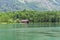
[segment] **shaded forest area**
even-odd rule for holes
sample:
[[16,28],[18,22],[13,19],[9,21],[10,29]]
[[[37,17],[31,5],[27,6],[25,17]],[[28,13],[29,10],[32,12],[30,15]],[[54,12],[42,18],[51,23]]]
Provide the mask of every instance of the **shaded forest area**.
[[9,12],[0,12],[0,23],[5,23],[3,22],[8,23],[20,23],[20,20],[27,19],[31,22],[35,23],[42,22],[60,22],[60,11],[32,11],[28,10],[30,11],[26,10],[24,10],[22,11]]

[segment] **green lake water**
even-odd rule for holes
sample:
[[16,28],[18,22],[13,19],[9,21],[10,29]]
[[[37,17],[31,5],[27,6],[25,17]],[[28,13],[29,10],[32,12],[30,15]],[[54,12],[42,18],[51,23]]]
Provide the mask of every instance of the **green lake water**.
[[60,24],[56,24],[58,23],[54,24],[0,24],[0,40],[60,40]]

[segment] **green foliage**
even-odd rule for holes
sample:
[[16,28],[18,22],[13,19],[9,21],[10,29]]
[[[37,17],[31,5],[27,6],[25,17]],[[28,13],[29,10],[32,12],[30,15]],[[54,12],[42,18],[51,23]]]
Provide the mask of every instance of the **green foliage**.
[[[19,11],[11,12],[0,12],[0,24],[2,22],[11,23],[15,23],[16,20],[19,19],[17,20],[27,19],[31,22],[36,22],[34,23],[39,22],[60,22],[60,11],[32,11],[28,10],[30,11],[24,10],[23,11]],[[19,23],[18,21],[17,23]]]

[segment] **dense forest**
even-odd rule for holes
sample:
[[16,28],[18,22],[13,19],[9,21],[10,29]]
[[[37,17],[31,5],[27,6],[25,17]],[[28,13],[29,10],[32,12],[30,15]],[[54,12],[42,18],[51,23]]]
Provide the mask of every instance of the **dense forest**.
[[42,22],[60,22],[60,11],[36,11],[26,10],[22,10],[24,11],[20,11],[10,12],[0,12],[0,23],[20,23],[20,20],[27,19],[31,22],[35,23]]

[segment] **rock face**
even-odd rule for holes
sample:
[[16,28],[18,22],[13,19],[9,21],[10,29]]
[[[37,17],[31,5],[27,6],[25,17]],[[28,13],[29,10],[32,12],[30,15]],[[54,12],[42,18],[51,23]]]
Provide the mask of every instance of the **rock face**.
[[0,0],[0,11],[13,11],[26,9],[29,10],[60,10],[60,0]]

